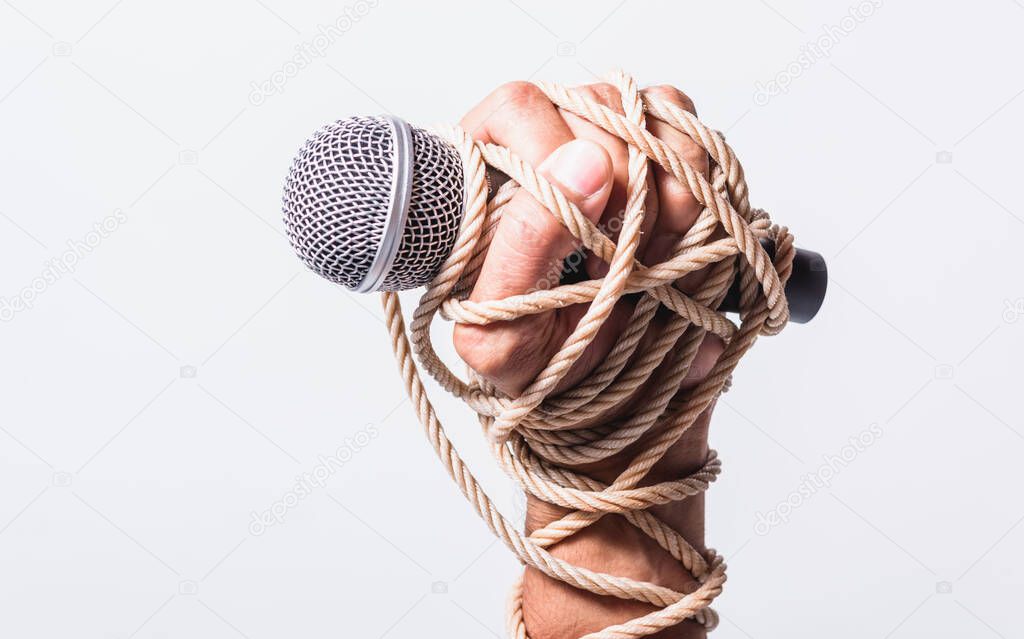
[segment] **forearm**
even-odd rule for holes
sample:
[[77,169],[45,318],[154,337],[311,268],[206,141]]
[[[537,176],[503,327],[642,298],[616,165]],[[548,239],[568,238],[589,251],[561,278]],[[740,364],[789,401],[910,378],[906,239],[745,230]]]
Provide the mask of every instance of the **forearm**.
[[[655,542],[618,515],[607,515],[598,522],[554,546],[551,551],[556,557],[592,570],[662,585],[681,592],[691,592],[697,584],[681,565]],[[524,578],[523,609],[526,625],[532,639],[571,639],[653,612],[655,608],[645,603],[598,595],[574,588],[530,568]],[[652,469],[641,485],[683,478],[702,467],[708,454],[707,436],[710,411],[706,411]],[[704,504],[703,493],[681,501],[652,508],[650,512],[678,532],[697,550],[704,551]],[[528,503],[526,529],[529,534],[563,516],[569,511],[531,498]],[[611,463],[579,470],[603,482],[611,482],[636,451],[628,450]],[[691,620],[653,636],[659,639],[691,639],[704,637],[705,633],[701,625]]]

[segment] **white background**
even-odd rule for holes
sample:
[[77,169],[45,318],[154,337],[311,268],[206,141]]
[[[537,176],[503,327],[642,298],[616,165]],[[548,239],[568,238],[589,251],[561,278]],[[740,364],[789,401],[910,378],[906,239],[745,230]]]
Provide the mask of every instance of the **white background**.
[[[1024,634],[1018,603],[1024,595],[1019,355],[1024,344],[1024,285],[1019,276],[1024,196],[1019,188],[1024,4],[1008,0],[963,3],[890,0],[848,32],[828,31],[851,10],[847,2],[783,0],[689,3],[508,1],[428,3],[382,0],[258,106],[249,98],[325,26],[345,16],[346,4],[257,0],[148,2],[1,0],[0,16],[0,298],[13,300],[91,228],[121,210],[125,221],[0,328],[0,637],[477,637],[503,634],[503,600],[519,567],[469,510],[426,444],[400,387],[375,298],[351,295],[304,272],[281,235],[280,186],[294,150],[323,121],[389,110],[419,124],[453,121],[500,82],[533,77],[577,84],[620,66],[647,83],[674,83],[693,97],[705,122],[725,131],[745,164],[753,200],[829,260],[829,297],[818,319],[761,342],[745,359],[715,418],[712,437],[725,471],[709,495],[709,543],[726,555],[730,568],[717,637],[1009,637]],[[521,516],[522,499],[492,465],[472,416],[452,400],[438,405],[465,454],[509,517]],[[376,433],[326,481],[259,536],[250,533],[251,514],[271,507],[295,482],[360,431]],[[827,488],[801,496],[800,483],[874,423],[884,434],[838,470]],[[786,71],[806,43],[832,38],[832,55]],[[787,522],[758,535],[757,519],[788,500]],[[756,87],[789,79],[787,91],[759,105]]]

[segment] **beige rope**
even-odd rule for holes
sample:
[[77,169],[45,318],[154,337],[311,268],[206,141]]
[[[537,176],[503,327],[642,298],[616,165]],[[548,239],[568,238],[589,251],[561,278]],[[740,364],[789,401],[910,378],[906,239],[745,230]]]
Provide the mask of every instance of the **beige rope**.
[[[450,475],[491,531],[524,563],[557,580],[597,594],[648,603],[658,608],[653,613],[586,635],[586,639],[623,639],[647,636],[691,618],[711,629],[719,617],[709,606],[725,582],[725,564],[713,550],[700,552],[648,510],[653,506],[682,500],[705,491],[721,470],[713,449],[702,468],[686,478],[640,487],[641,480],[727,386],[735,366],[760,335],[778,333],[789,318],[784,290],[794,255],[792,236],[785,228],[771,225],[765,212],[750,208],[742,167],[721,134],[706,127],[695,116],[650,94],[640,93],[633,78],[618,71],[613,77],[622,97],[623,115],[559,85],[538,83],[552,103],[591,122],[625,141],[629,147],[627,202],[619,235],[614,242],[592,223],[562,193],[507,148],[475,141],[457,126],[439,132],[461,152],[466,180],[466,204],[461,229],[452,253],[419,301],[407,333],[397,294],[384,292],[382,299],[392,345],[406,390],[429,440]],[[531,194],[586,248],[610,265],[606,277],[492,301],[474,302],[468,299],[503,208],[519,188]],[[464,382],[441,361],[431,344],[430,327],[435,315],[463,323],[484,325],[573,305],[589,304],[584,316],[547,365],[517,398],[502,395],[472,370]],[[477,413],[498,463],[523,489],[539,499],[570,509],[570,514],[527,536],[499,513],[447,437],[421,382],[420,367]],[[610,513],[617,513],[659,545],[693,576],[698,586],[688,594],[650,583],[589,570],[554,557],[549,548]],[[701,216],[664,263],[646,267],[635,259],[644,215],[650,162],[656,163],[690,189],[702,207]],[[554,389],[592,341],[622,295],[642,292],[627,328],[599,367],[573,388],[554,394]],[[658,119],[681,131],[707,151],[712,165],[710,181],[646,128],[645,116]],[[647,434],[649,441],[612,483],[605,485],[569,467],[612,457]],[[722,337],[728,346],[711,371],[693,390],[678,392],[707,331]],[[646,384],[650,385],[641,409],[613,424],[595,420]],[[529,639],[524,623],[521,579],[509,599],[508,632],[515,639]],[[716,310],[738,272],[741,284],[739,327]],[[672,285],[685,274],[708,268],[708,276],[695,295],[687,295]],[[662,305],[675,313],[659,334],[641,348],[641,338]],[[488,201],[486,169],[489,164],[512,178]],[[758,243],[767,236],[777,245],[774,263]],[[664,365],[664,374],[652,381],[652,372]],[[721,228],[726,238],[710,239]]]

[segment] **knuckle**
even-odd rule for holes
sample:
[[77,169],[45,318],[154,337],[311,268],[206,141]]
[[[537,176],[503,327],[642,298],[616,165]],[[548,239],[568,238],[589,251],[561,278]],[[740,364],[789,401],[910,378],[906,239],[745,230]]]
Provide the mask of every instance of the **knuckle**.
[[663,84],[649,87],[644,92],[671,103],[695,115],[696,111],[695,104],[691,98],[677,88],[670,85]]
[[502,221],[510,231],[512,237],[518,238],[515,247],[522,248],[529,248],[531,253],[536,250],[543,252],[547,250],[553,239],[558,239],[552,229],[553,225],[549,213],[539,205],[533,206],[531,202],[529,206],[508,207]]
[[550,275],[560,270],[561,258],[556,256],[567,254],[572,250],[572,237],[550,213],[540,205],[536,204],[507,210],[501,222],[503,226],[499,235],[494,241],[501,243],[501,249],[516,260],[506,267],[506,274],[533,273],[538,274],[538,280],[530,283],[535,289],[543,286],[542,278],[546,282],[551,279]]
[[453,334],[453,341],[457,354],[469,368],[488,381],[500,386],[514,371],[510,363],[514,352],[508,352],[499,344],[503,341],[495,332],[496,326],[488,325],[456,324]]
[[521,382],[520,377],[525,373],[530,374],[534,368],[533,363],[537,356],[537,345],[531,334],[519,330],[513,325],[494,324],[490,325],[456,324],[453,334],[453,341],[456,352],[466,365],[485,379],[501,388],[507,388]]
[[617,87],[609,83],[601,82],[580,87],[580,89],[586,97],[594,101],[618,112],[623,113],[622,103],[620,93]]
[[[665,198],[667,206],[678,208],[687,205],[694,199],[688,186],[671,176],[668,176],[658,184],[658,190],[661,197]],[[691,163],[692,158],[686,157],[685,152],[683,156],[686,161]],[[701,170],[701,166],[694,166],[695,169]]]
[[516,109],[533,107],[542,102],[546,102],[547,98],[539,87],[528,81],[511,81],[502,85],[492,93],[492,98],[504,108]]
[[486,346],[486,327],[469,324],[456,324],[453,333],[453,343],[458,355],[469,367],[488,378],[497,373],[496,364],[501,361],[488,356],[488,350]]
[[[684,160],[698,172],[707,177],[710,169],[709,157],[705,149],[693,139],[666,124],[653,124],[653,126],[663,131],[663,139],[670,144],[673,149],[682,156]],[[643,89],[646,95],[674,105],[696,116],[696,111],[693,101],[680,90],[670,85],[657,85]],[[670,196],[688,200],[692,199],[688,188],[672,180],[668,180],[665,189]]]
[[698,172],[706,177],[710,176],[710,160],[707,151],[702,147],[695,143],[687,146],[683,154],[685,158]]

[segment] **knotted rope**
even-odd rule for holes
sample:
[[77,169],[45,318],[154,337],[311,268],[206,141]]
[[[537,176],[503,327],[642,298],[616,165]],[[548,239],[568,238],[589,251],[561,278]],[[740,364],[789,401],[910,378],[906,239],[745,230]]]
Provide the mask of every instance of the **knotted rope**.
[[[750,208],[742,167],[723,137],[678,106],[640,92],[634,79],[620,72],[612,78],[621,93],[624,115],[555,84],[537,83],[552,103],[589,121],[623,140],[629,147],[627,203],[617,241],[613,241],[584,216],[565,196],[507,148],[474,140],[457,126],[438,132],[459,150],[464,164],[466,203],[460,232],[453,251],[419,301],[407,333],[397,294],[382,294],[387,326],[404,385],[431,444],[453,480],[492,532],[524,563],[559,581],[601,595],[648,603],[659,608],[654,612],[588,635],[585,639],[619,639],[643,637],[692,618],[712,630],[719,617],[709,606],[726,580],[726,566],[715,550],[699,551],[647,509],[701,494],[721,471],[716,451],[711,450],[702,468],[686,478],[639,487],[650,469],[729,385],[733,369],[759,336],[778,333],[789,319],[784,287],[793,265],[793,238],[785,228],[772,225],[764,212]],[[492,301],[476,302],[467,300],[503,209],[517,189],[525,189],[562,223],[581,245],[609,265],[606,277]],[[464,382],[441,361],[431,344],[430,327],[436,314],[458,322],[483,325],[573,305],[589,304],[588,310],[548,364],[518,397],[505,397],[472,370]],[[570,510],[568,515],[527,536],[499,512],[450,442],[421,382],[420,366],[447,391],[466,402],[478,415],[497,462],[525,490],[537,498]],[[691,574],[699,586],[687,593],[646,582],[585,569],[552,556],[551,547],[610,513],[619,514],[663,548]],[[691,190],[703,210],[664,263],[646,267],[635,259],[644,215],[649,162],[655,162]],[[576,387],[554,394],[555,387],[590,344],[622,295],[642,292],[628,325],[604,361]],[[654,117],[681,131],[707,151],[711,165],[710,181],[646,128],[646,117]],[[615,480],[607,485],[572,470],[571,466],[609,458],[647,434],[651,438]],[[694,389],[679,391],[707,331],[724,339],[727,348],[709,373]],[[649,381],[653,383],[640,410],[615,424],[585,427]],[[529,639],[523,620],[521,578],[512,594],[507,629],[514,639]],[[738,272],[740,280],[740,322],[737,326],[717,310]],[[641,339],[661,305],[674,312],[660,334],[641,347]],[[694,294],[688,296],[672,285],[684,275],[706,268],[709,274]],[[487,165],[512,178],[488,200]],[[758,242],[767,236],[776,242],[774,262]],[[651,380],[653,371],[666,363],[664,376]],[[711,239],[720,229],[725,239]]]

